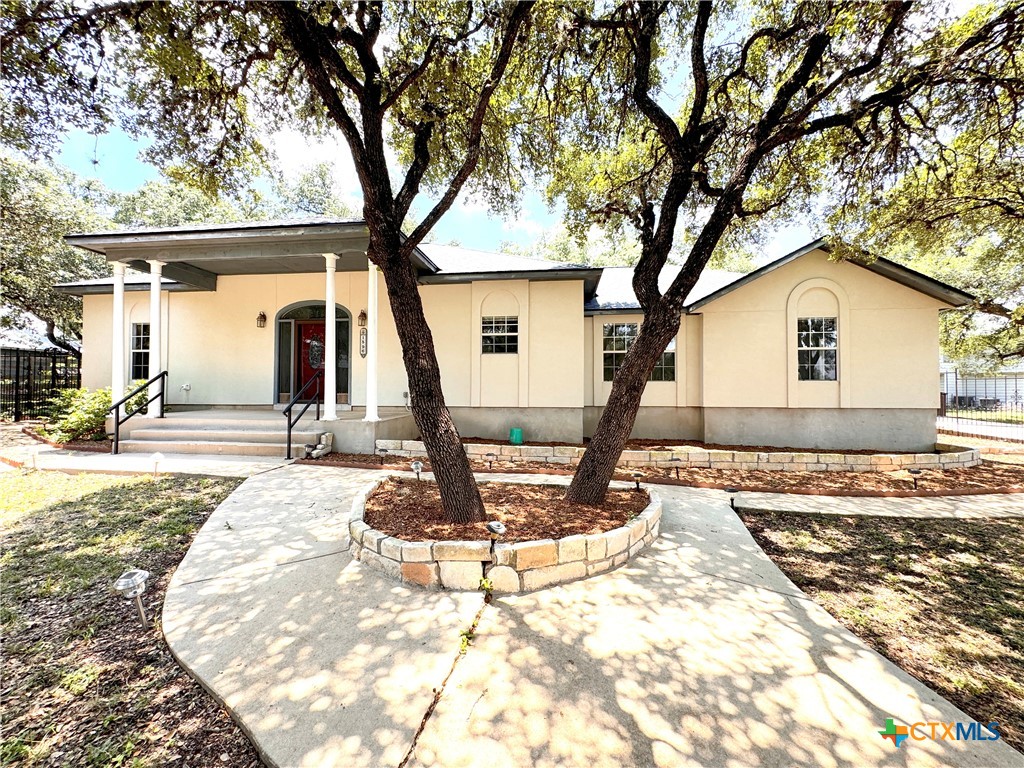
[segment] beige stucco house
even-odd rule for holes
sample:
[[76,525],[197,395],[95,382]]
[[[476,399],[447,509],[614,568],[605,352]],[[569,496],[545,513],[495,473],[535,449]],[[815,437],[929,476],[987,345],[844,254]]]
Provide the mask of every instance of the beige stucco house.
[[[340,450],[372,450],[374,438],[415,437],[399,343],[383,283],[365,257],[367,234],[362,221],[314,221],[178,227],[68,236],[69,243],[104,255],[114,268],[114,277],[59,286],[84,300],[83,385],[120,387],[166,369],[170,406],[249,409],[268,421],[314,376],[325,394],[320,428],[333,430]],[[922,450],[934,445],[939,312],[969,302],[969,295],[884,259],[868,265],[830,261],[823,241],[816,241],[748,275],[707,270],[689,297],[679,333],[654,372],[644,394],[633,435],[657,438],[689,438],[724,444]],[[593,268],[425,243],[415,252],[421,294],[437,348],[446,399],[464,437],[507,438],[510,427],[522,427],[527,440],[577,441],[592,434],[610,390],[612,376],[642,317],[631,289],[629,268]]]

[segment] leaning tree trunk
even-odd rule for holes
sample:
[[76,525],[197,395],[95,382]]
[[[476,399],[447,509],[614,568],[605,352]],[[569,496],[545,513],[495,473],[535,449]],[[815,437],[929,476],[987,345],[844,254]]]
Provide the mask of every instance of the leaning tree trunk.
[[670,310],[656,310],[645,319],[614,378],[611,392],[593,437],[589,443],[566,494],[567,502],[595,505],[603,502],[617,463],[632,430],[643,393],[652,370],[680,325],[680,313]]
[[485,521],[483,503],[457,429],[446,406],[441,385],[440,373],[431,332],[427,324],[414,270],[409,260],[398,256],[396,246],[390,258],[381,258],[379,264],[386,283],[389,301],[401,345],[409,387],[412,413],[418,427],[434,472],[444,511],[448,520],[454,524]]

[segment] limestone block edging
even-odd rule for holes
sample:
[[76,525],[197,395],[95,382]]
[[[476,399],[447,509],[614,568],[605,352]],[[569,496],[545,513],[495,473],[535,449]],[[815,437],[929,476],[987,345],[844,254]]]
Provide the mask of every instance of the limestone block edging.
[[[404,582],[430,588],[461,590],[479,590],[481,578],[489,578],[495,592],[508,594],[529,591],[598,574],[620,566],[634,557],[653,542],[659,534],[662,511],[662,500],[653,489],[647,488],[650,503],[625,526],[599,534],[571,536],[556,540],[551,539],[495,545],[492,561],[489,541],[408,541],[389,536],[370,527],[363,519],[367,499],[386,478],[373,482],[355,495],[349,527],[352,555],[365,565]],[[481,481],[482,484],[506,481]]]
[[[620,463],[628,467],[689,468],[702,468],[746,470],[803,471],[864,471],[885,472],[913,469],[947,469],[976,466],[981,463],[980,450],[939,443],[936,447],[936,453],[902,454],[859,454],[764,451],[732,451],[708,449],[691,446],[667,446],[665,451],[626,450],[621,454]],[[570,465],[578,465],[585,448],[574,446],[521,446],[482,444],[465,444],[465,450],[470,459],[482,461],[492,460],[499,461],[517,460]],[[423,442],[411,440],[376,440],[376,449],[387,449],[389,457],[425,457],[426,453]]]

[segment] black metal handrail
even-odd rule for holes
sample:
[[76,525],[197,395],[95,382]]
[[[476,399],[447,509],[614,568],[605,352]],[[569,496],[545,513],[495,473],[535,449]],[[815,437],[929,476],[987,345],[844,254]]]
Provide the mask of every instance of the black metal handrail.
[[[318,370],[310,380],[306,382],[284,408],[284,412],[287,422],[287,436],[286,459],[292,459],[292,429],[305,414],[311,405],[316,404],[316,420],[320,419],[320,403],[321,393],[320,382],[323,377],[323,370]],[[299,403],[303,395],[313,384],[316,384],[316,393],[312,398],[306,400],[304,406],[293,420],[292,411],[295,405]]]
[[[119,454],[119,433],[121,425],[155,401],[159,401],[157,418],[164,418],[165,392],[168,372],[164,370],[125,395],[122,399],[113,404],[108,412],[114,414],[114,437],[112,447],[112,454]],[[160,382],[160,388],[157,394],[147,400],[131,411],[121,415],[121,406],[158,381]]]

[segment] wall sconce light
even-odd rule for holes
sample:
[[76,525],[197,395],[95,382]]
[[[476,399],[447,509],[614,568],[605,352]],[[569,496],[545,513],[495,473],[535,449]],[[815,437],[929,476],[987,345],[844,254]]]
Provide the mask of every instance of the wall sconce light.
[[357,320],[358,327],[367,327],[367,313],[365,309],[360,311]]
[[258,328],[265,328],[267,321],[267,316],[262,310],[257,316],[256,320],[256,324]]

